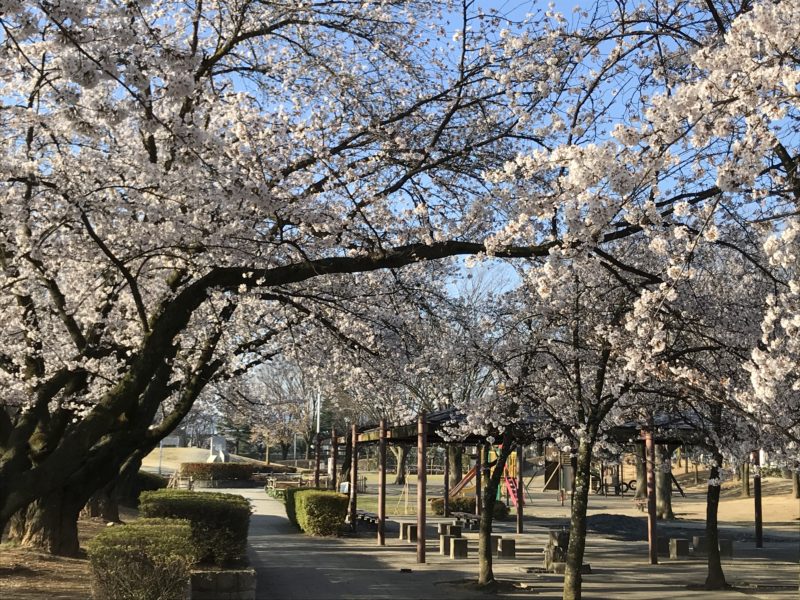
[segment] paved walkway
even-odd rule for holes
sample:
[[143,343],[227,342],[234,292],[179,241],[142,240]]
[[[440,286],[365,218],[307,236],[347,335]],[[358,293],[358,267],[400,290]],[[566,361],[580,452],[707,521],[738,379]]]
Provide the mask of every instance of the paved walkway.
[[[541,549],[546,541],[547,529],[534,522],[525,524],[530,532],[520,535],[513,533],[513,523],[499,523],[496,532],[517,539],[517,559],[495,559],[495,577],[527,588],[509,587],[494,596],[471,588],[465,582],[475,580],[477,575],[477,533],[470,533],[470,558],[465,561],[454,561],[439,555],[436,543],[428,543],[428,564],[416,565],[414,545],[397,540],[397,525],[391,523],[386,547],[377,547],[373,533],[347,538],[312,538],[297,532],[287,520],[283,504],[266,496],[262,490],[219,490],[242,494],[252,501],[254,510],[250,531],[250,559],[258,574],[258,598],[266,600],[460,600],[499,598],[534,598],[544,600],[560,600],[563,576],[535,572],[541,564]],[[624,598],[628,600],[676,599],[697,600],[740,600],[744,597],[772,600],[797,600],[799,543],[790,537],[785,541],[775,541],[762,550],[756,550],[748,544],[736,544],[734,559],[722,561],[729,582],[741,586],[738,591],[710,592],[688,589],[688,584],[701,584],[705,577],[705,563],[700,559],[666,560],[656,566],[647,565],[647,543],[623,541],[591,534],[587,542],[586,561],[592,564],[592,574],[584,577],[584,599]],[[429,529],[429,539],[435,539],[434,524]]]

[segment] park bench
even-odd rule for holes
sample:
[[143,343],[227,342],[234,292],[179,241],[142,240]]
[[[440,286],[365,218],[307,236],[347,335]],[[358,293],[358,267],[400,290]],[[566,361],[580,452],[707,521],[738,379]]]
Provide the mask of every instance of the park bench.
[[459,512],[452,512],[451,516],[461,521],[463,521],[468,528],[473,529],[479,526],[480,520],[479,516],[471,513]]

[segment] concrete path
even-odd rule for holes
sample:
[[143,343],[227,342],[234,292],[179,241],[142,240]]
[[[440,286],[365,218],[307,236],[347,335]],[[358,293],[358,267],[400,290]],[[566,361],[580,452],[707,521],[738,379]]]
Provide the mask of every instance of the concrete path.
[[[457,562],[439,555],[436,543],[428,543],[428,564],[416,565],[414,545],[397,540],[397,523],[390,524],[386,547],[377,547],[373,529],[366,529],[359,537],[331,538],[312,538],[297,532],[287,520],[283,504],[266,496],[260,489],[252,490],[217,490],[240,494],[251,500],[254,510],[250,531],[250,560],[258,575],[258,599],[270,600],[463,600],[499,598],[533,598],[544,600],[560,600],[563,576],[538,572],[548,529],[535,523],[526,523],[527,533],[515,535],[512,523],[497,523],[496,533],[517,539],[517,559],[495,559],[494,570],[496,577],[508,583],[500,593],[490,594],[470,587],[467,583],[477,578],[477,533],[468,531],[470,559]],[[768,600],[797,600],[799,545],[794,541],[776,541],[757,551],[748,544],[735,545],[735,559],[722,560],[728,582],[740,586],[738,590],[707,592],[688,588],[689,584],[701,584],[705,578],[705,563],[697,558],[678,560],[663,559],[661,565],[647,565],[647,543],[614,539],[592,534],[587,541],[586,559],[592,566],[592,574],[584,576],[583,598],[595,600],[621,598],[628,600],[677,599],[694,600],[740,600],[744,597]],[[435,525],[431,523],[428,539],[435,540]]]

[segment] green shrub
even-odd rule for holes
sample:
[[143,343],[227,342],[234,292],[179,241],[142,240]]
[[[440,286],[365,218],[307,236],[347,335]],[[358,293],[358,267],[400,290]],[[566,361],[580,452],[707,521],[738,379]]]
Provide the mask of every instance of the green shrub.
[[306,534],[324,536],[339,535],[344,526],[348,503],[348,496],[337,492],[331,491],[311,489],[304,489],[293,494],[298,525]]
[[[475,514],[476,510],[476,498],[473,496],[468,497],[460,496],[461,497],[451,498],[449,505],[450,512],[463,512]],[[508,517],[509,511],[504,502],[498,500],[494,502],[493,513],[493,520],[503,520]],[[431,509],[435,515],[444,515],[444,505],[443,498],[434,498],[431,502]]]
[[90,561],[93,577],[92,585],[94,598],[98,600],[181,600],[185,598],[191,567],[198,561],[197,549],[193,541],[189,521],[170,519],[140,519],[129,524],[107,528],[87,544],[87,553]]
[[125,487],[119,500],[121,504],[134,508],[138,507],[140,494],[144,491],[151,491],[166,488],[169,480],[156,474],[145,471],[138,471]]
[[213,562],[220,565],[241,559],[245,555],[251,509],[248,501],[242,496],[231,494],[196,492],[169,489],[141,493],[140,502],[140,512],[145,517],[186,519],[191,523],[192,537],[198,549],[201,562]]
[[295,473],[299,471],[296,467],[272,463],[266,464],[263,463],[255,465],[255,473],[270,474]]
[[252,479],[252,474],[258,469],[256,465],[249,463],[181,463],[179,469],[179,475],[185,477],[192,477],[195,479],[208,480],[246,481]]
[[296,512],[296,501],[295,497],[297,492],[306,490],[310,488],[300,488],[296,487],[294,488],[285,488],[283,491],[283,499],[285,506],[288,519],[295,527],[300,527]]

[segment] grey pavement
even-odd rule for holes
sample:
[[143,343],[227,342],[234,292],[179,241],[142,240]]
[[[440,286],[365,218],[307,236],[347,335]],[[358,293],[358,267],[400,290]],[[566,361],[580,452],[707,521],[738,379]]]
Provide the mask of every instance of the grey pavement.
[[[517,540],[517,559],[495,559],[494,571],[497,578],[507,583],[504,589],[492,594],[475,589],[466,583],[477,578],[477,533],[468,531],[470,559],[456,562],[438,554],[438,546],[432,541],[427,546],[428,559],[426,564],[415,563],[415,546],[397,539],[397,523],[390,524],[386,547],[377,546],[373,529],[366,526],[359,536],[338,538],[313,538],[299,532],[287,521],[283,504],[266,496],[261,489],[220,490],[240,494],[251,500],[254,510],[250,531],[250,562],[258,573],[258,598],[266,600],[426,600],[470,600],[476,598],[533,598],[545,600],[560,600],[563,576],[538,572],[548,532],[547,524],[527,521],[525,534],[514,534],[513,523],[499,523],[495,532]],[[750,543],[735,542],[734,559],[723,559],[723,565],[728,581],[738,587],[734,590],[709,592],[696,589],[705,579],[705,562],[697,557],[678,560],[661,559],[661,565],[647,565],[647,544],[591,534],[587,540],[586,559],[592,566],[592,574],[584,576],[583,597],[589,599],[653,600],[661,598],[719,600],[750,598],[776,600],[797,600],[800,546],[794,536],[785,537],[785,529],[766,548],[757,550]],[[429,539],[435,540],[435,519],[430,519]]]

